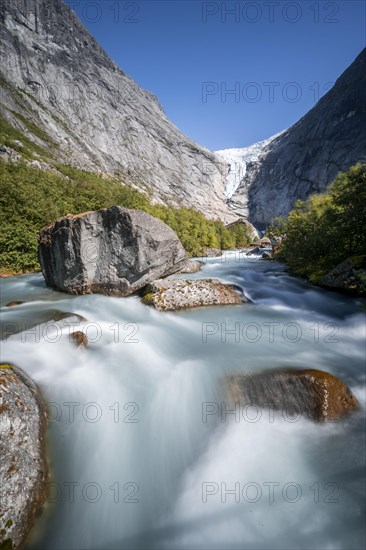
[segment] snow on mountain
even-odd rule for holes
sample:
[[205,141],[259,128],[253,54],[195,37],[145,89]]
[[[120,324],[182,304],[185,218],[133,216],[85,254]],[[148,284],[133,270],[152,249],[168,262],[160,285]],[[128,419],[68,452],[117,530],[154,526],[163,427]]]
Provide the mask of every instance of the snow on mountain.
[[246,172],[247,167],[247,163],[260,160],[259,159],[264,153],[267,146],[276,138],[285,132],[284,130],[266,139],[244,148],[234,148],[215,151],[216,155],[225,160],[230,166],[229,172],[226,180],[225,193],[227,199],[231,199],[231,198],[239,186]]

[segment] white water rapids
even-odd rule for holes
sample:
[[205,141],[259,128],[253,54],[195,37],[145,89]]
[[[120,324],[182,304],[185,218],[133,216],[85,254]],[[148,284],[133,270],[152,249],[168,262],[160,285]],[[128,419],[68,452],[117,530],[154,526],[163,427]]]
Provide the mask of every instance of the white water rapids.
[[[76,313],[85,317],[90,344],[86,350],[78,349],[69,342],[67,326],[45,325],[10,337],[2,343],[1,360],[16,363],[36,381],[49,405],[48,451],[51,475],[47,507],[36,527],[29,548],[44,550],[119,549],[203,549],[218,548],[269,549],[355,549],[364,548],[364,482],[365,324],[362,301],[312,286],[285,273],[282,265],[232,253],[208,260],[202,271],[190,278],[216,277],[240,286],[253,303],[234,306],[200,308],[179,312],[159,312],[141,303],[139,297],[117,298],[94,295],[74,297],[47,289],[40,273],[1,280],[1,306],[12,300],[25,300],[25,304],[1,310],[3,324],[44,321],[51,309]],[[224,414],[235,405],[225,402],[225,376],[242,372],[257,372],[279,366],[326,369],[349,385],[363,407],[340,423],[321,425],[304,418],[252,408],[237,414]]]

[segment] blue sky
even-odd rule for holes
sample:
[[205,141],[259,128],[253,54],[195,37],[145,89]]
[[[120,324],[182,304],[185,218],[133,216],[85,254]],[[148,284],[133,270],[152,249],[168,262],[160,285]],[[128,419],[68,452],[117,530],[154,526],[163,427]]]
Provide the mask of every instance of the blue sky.
[[213,150],[232,147],[242,147],[268,137],[294,123],[308,111],[365,46],[366,15],[364,0],[300,0],[294,1],[268,0],[214,2],[161,0],[126,1],[122,0],[66,0],[101,45],[123,70],[141,86],[155,93],[170,119],[192,139]]

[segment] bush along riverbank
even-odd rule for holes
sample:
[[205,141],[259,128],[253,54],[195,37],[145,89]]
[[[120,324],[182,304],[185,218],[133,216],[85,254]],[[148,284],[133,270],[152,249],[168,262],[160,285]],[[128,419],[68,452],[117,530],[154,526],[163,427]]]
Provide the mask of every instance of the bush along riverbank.
[[0,161],[0,202],[2,231],[0,237],[0,273],[5,274],[14,274],[40,270],[37,255],[37,237],[41,228],[68,214],[74,214],[108,207],[114,205],[141,210],[163,221],[175,231],[188,254],[192,256],[204,255],[206,248],[216,248],[222,250],[244,247],[250,240],[250,235],[244,225],[226,228],[222,222],[208,219],[196,210],[184,207],[179,208],[158,204],[152,204],[150,196],[122,183],[116,179],[102,177],[96,174],[65,166],[59,165],[54,172],[46,171],[26,164]]
[[276,218],[267,231],[267,235],[274,240],[281,241],[274,258],[286,262],[291,273],[307,278],[310,282],[359,296],[366,296],[366,208],[366,164],[362,163],[350,168],[346,173],[340,173],[324,193],[311,196],[307,201],[297,201],[294,208],[286,218]]

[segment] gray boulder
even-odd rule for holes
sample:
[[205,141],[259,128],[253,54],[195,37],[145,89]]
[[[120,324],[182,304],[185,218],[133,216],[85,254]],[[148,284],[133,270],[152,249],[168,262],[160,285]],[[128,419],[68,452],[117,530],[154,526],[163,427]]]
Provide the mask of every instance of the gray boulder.
[[184,267],[187,261],[186,252],[173,230],[163,222],[141,211],[127,209],[117,205],[101,210],[63,217],[41,231],[39,237],[39,259],[47,286],[73,294],[98,293],[112,295],[125,296],[134,292],[156,279],[178,272]]
[[0,517],[0,547],[15,550],[23,546],[37,516],[41,511],[46,495],[47,469],[45,454],[45,445],[44,441],[46,424],[46,411],[37,387],[25,373],[12,365],[0,364],[0,450],[1,454],[0,469],[0,502],[1,506]]
[[351,294],[362,296],[366,296],[366,255],[362,255],[360,256],[352,257],[345,260],[339,264],[322,278],[319,283],[320,285]]
[[192,274],[201,271],[202,267],[204,264],[204,262],[197,260],[190,259],[187,263],[184,268],[180,271],[180,273],[185,274]]

